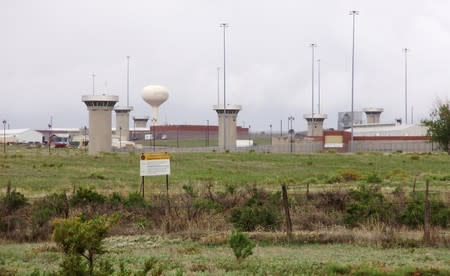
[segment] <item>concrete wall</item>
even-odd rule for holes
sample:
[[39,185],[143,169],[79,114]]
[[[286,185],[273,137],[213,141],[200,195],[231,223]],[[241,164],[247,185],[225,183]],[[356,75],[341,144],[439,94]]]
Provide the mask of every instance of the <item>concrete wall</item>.
[[146,128],[147,126],[147,124],[148,120],[144,121],[146,120],[135,120],[134,123],[136,128]]
[[[377,139],[372,139],[365,137],[369,140],[355,140],[353,143],[353,152],[368,152],[372,151],[391,152],[399,151],[406,152],[429,152],[433,151],[433,144],[423,138],[419,140],[410,139],[416,137],[405,137],[404,140],[396,139],[402,137],[394,137],[390,141],[385,137],[381,137],[387,140]],[[291,141],[289,136],[278,137],[272,137],[272,152],[288,152],[307,153],[324,151],[333,149],[323,149],[323,141],[313,140],[294,139]],[[344,148],[347,149],[347,143]],[[343,140],[347,142],[347,138]],[[375,138],[382,138],[380,137],[372,137]],[[437,147],[434,144],[434,149]],[[360,139],[363,137],[357,137]],[[335,150],[339,152],[339,149]]]
[[89,109],[89,154],[96,154],[99,152],[110,152],[112,148],[112,113],[112,108],[110,109]]
[[[226,144],[226,148],[231,150],[232,149],[236,148],[237,133],[236,126],[236,122],[237,114],[226,114],[226,115],[219,113],[218,116],[219,129],[218,132],[218,143],[219,147],[224,147],[224,137]],[[224,136],[224,122],[226,128],[225,133],[226,137],[225,138]]]
[[433,150],[431,142],[425,141],[354,141],[354,151],[356,152],[360,151],[361,152],[377,151],[386,152],[393,152],[397,151],[408,152],[430,152]]
[[297,153],[308,153],[319,152],[323,150],[323,141],[304,140],[296,139],[292,139],[292,143],[290,137],[291,136],[284,136],[280,137],[279,136],[275,137],[272,137],[272,143],[271,152],[282,152],[286,153],[290,152]]
[[[128,140],[130,139],[129,122],[129,112],[125,112],[121,111],[120,112],[116,111],[116,130],[115,135],[118,136],[120,135],[120,131],[121,133],[121,140],[124,141]],[[120,128],[122,128],[121,132],[120,129]]]

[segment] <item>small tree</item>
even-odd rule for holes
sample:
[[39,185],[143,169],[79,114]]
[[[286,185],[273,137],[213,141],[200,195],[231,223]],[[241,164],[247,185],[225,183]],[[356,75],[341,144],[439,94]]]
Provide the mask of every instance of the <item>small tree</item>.
[[438,100],[436,105],[430,114],[431,119],[426,119],[422,120],[422,124],[428,127],[428,133],[431,137],[432,141],[438,142],[438,143],[442,150],[446,151],[450,155],[450,102],[443,102]]
[[55,228],[53,234],[53,239],[63,250],[65,254],[65,258],[61,266],[64,272],[83,271],[85,266],[82,261],[82,257],[87,261],[88,267],[88,271],[86,271],[88,275],[93,275],[94,269],[94,261],[97,255],[103,254],[105,252],[102,245],[102,241],[107,236],[107,231],[110,227],[117,219],[116,217],[108,218],[104,216],[89,220],[83,220],[79,217],[75,218],[65,219],[55,221]]
[[252,250],[255,246],[255,245],[244,233],[237,231],[233,231],[229,241],[230,246],[232,249],[237,260],[240,261],[253,254]]

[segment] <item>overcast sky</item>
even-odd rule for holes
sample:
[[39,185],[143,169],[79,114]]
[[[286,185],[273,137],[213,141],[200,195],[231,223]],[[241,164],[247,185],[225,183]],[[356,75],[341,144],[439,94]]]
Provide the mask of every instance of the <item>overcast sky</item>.
[[382,122],[393,122],[396,117],[404,117],[404,56],[402,49],[406,47],[412,49],[408,54],[408,113],[413,106],[415,123],[427,116],[436,98],[447,99],[450,87],[450,0],[382,0],[374,1],[314,0],[270,0],[187,0],[141,1],[83,0],[74,1],[50,0],[0,1],[0,120],[6,119],[12,128],[46,128],[52,115],[54,127],[81,127],[88,124],[87,108],[81,101],[81,95],[92,94],[92,76],[95,72],[96,94],[119,95],[119,105],[126,105],[126,56],[130,56],[130,105],[135,106],[131,116],[151,114],[151,109],[141,98],[142,88],[149,84],[160,84],[169,88],[170,97],[160,108],[160,123],[179,124],[215,124],[218,120],[211,106],[217,103],[217,66],[223,67],[223,37],[219,24],[227,21],[227,103],[243,105],[238,118],[238,125],[251,125],[252,130],[268,130],[271,123],[277,132],[282,119],[285,128],[288,115],[295,116],[294,128],[301,131],[307,127],[302,114],[311,113],[311,43],[317,43],[316,58],[321,60],[321,112],[329,114],[324,127],[337,128],[337,112],[351,110],[351,71],[352,17],[348,14],[351,9],[361,12],[356,18],[355,97],[355,111],[367,107],[380,107],[386,109],[381,118]]

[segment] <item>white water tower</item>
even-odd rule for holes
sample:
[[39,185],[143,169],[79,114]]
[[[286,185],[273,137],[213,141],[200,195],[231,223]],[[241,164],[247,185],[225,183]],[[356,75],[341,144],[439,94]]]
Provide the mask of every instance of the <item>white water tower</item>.
[[169,96],[168,90],[166,87],[159,85],[149,85],[145,87],[144,87],[142,92],[142,96],[143,100],[149,104],[152,108],[152,118],[151,116],[152,125],[156,125],[158,121],[158,118],[159,106],[167,100]]

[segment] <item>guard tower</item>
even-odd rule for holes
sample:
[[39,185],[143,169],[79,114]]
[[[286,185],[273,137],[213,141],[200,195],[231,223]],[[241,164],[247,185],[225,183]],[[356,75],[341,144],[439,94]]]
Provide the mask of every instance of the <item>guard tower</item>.
[[379,124],[380,122],[380,117],[381,113],[385,110],[382,108],[366,108],[362,110],[365,112],[367,119],[367,124]]
[[307,136],[314,137],[319,136],[323,136],[323,123],[326,118],[327,120],[327,114],[306,114],[305,113],[304,118],[307,122]]
[[89,112],[89,154],[94,155],[100,152],[110,152],[112,147],[112,115],[111,113],[115,105],[118,101],[118,96],[106,95],[86,95],[82,96],[82,100],[86,105]]
[[113,108],[116,113],[116,130],[115,135],[118,136],[120,135],[120,139],[123,141],[128,141],[130,138],[130,134],[129,136],[130,131],[129,124],[129,115],[130,113],[133,109],[133,107],[127,106],[124,106],[120,107]]
[[218,143],[219,147],[222,147],[226,149],[234,149],[236,146],[237,133],[236,124],[237,115],[241,109],[241,105],[227,105],[225,109],[223,105],[214,105],[213,108],[218,114],[218,126],[219,124],[218,133]]
[[140,128],[145,128],[147,127],[147,123],[149,119],[149,116],[134,116],[133,118],[135,126],[135,127]]

